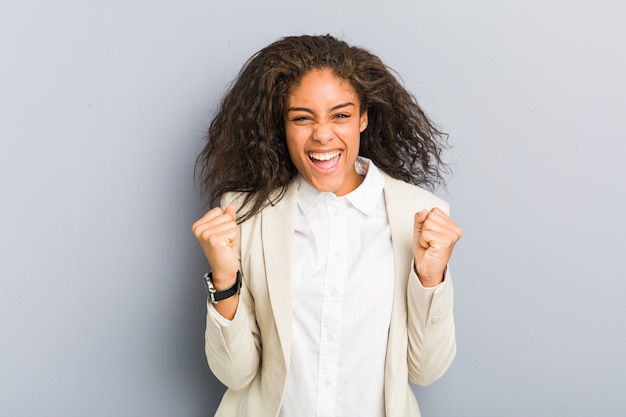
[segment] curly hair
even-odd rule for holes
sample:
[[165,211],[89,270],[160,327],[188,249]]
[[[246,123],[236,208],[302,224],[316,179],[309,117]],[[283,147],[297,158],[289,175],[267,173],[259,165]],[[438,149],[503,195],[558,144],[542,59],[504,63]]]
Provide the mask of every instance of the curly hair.
[[368,127],[361,133],[359,155],[371,159],[375,165],[390,176],[431,190],[438,185],[445,185],[443,174],[447,173],[447,167],[440,157],[446,145],[447,135],[436,128],[417,103],[415,97],[404,88],[391,68],[387,67],[379,58],[363,48],[354,47],[330,35],[320,36],[286,36],[261,50],[247,61],[228,89],[208,130],[205,146],[196,160],[196,174],[203,194],[210,193],[210,204],[215,205],[224,193],[230,191],[247,193],[243,203],[247,210],[237,217],[239,222],[243,222],[267,206],[280,200],[297,171],[290,158],[285,137],[284,104],[292,89],[297,86],[304,75],[315,69],[329,69],[338,78],[348,81],[361,101],[361,111],[368,111]]

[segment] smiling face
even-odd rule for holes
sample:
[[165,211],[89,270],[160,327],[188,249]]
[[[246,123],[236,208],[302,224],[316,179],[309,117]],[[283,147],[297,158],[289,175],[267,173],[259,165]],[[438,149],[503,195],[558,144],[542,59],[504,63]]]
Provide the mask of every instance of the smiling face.
[[360,113],[360,102],[356,93],[348,82],[338,78],[328,69],[310,71],[302,77],[301,82],[292,89],[286,101],[285,122],[286,140],[291,159],[299,172],[313,187],[322,192],[332,192],[339,196],[345,195],[359,186],[363,179],[355,170],[355,162],[359,153],[360,133],[367,127],[367,112]]

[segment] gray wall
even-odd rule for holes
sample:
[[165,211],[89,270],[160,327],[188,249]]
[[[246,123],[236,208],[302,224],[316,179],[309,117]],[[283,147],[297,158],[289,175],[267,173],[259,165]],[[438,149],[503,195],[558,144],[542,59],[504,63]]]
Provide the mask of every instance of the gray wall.
[[329,32],[373,50],[398,71],[432,117],[449,133],[454,149],[446,155],[456,172],[445,195],[465,233],[453,261],[457,301],[458,357],[448,374],[436,384],[416,390],[425,417],[626,416],[626,365],[625,248],[626,60],[624,52],[626,3],[619,1],[389,1],[371,6],[355,0],[303,2],[245,0],[229,2],[171,1],[89,1],[2,1],[0,13],[0,416],[211,416],[223,391],[206,366],[203,351],[204,295],[200,278],[206,266],[189,226],[205,210],[192,182],[192,165],[217,100],[248,56],[282,35]]

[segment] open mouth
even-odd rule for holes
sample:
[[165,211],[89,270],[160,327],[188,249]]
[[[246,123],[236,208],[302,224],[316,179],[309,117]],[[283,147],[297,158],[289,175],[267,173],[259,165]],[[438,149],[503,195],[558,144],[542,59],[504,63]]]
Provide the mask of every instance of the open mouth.
[[313,165],[320,169],[324,170],[328,170],[333,168],[337,164],[340,159],[342,152],[337,150],[336,151],[324,152],[309,152],[308,156]]

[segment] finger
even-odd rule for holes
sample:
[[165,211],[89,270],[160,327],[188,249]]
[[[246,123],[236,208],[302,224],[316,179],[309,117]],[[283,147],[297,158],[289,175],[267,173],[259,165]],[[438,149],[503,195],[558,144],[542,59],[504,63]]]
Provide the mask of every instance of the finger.
[[203,223],[209,221],[214,218],[223,214],[223,210],[219,207],[215,207],[205,213],[205,214],[197,221]]
[[216,207],[206,212],[200,219],[193,223],[192,230],[196,235],[198,228],[207,223],[221,215],[223,215],[223,212],[220,207]]
[[230,228],[218,231],[211,230],[202,235],[202,239],[209,244],[210,247],[217,248],[226,248],[235,246],[237,243],[237,232],[235,228]]
[[444,226],[450,222],[450,218],[441,210],[436,207],[429,211],[424,221],[423,229],[428,228],[435,228],[439,226]]
[[229,215],[234,222],[237,219],[235,207],[231,204],[229,204],[224,211],[224,213]]
[[431,230],[425,229],[427,230],[423,230],[419,238],[419,242],[418,242],[421,247],[425,249],[437,247],[441,243],[445,237],[445,235],[441,233],[435,232]]
[[414,242],[420,246],[426,248],[422,243],[422,234],[424,226],[424,223],[429,214],[428,210],[424,209],[414,215]]
[[[236,223],[232,217],[232,214],[228,214],[221,211],[222,210],[218,207],[213,209],[208,213],[200,219],[193,224],[192,230],[196,236],[204,232],[205,230],[219,227],[220,225],[224,225],[230,228],[236,228]],[[234,207],[232,210],[234,211]]]
[[424,223],[423,229],[420,236],[420,247],[437,249],[452,248],[462,235],[461,229],[453,222],[448,222],[443,225],[435,224],[435,221],[431,221],[428,219]]
[[428,215],[422,226],[422,232],[427,231],[432,231],[441,233],[454,235],[460,238],[462,232],[459,226],[455,222],[451,220],[447,214],[438,208],[434,208]]
[[[201,244],[207,243],[210,244],[214,244],[219,241],[226,240],[230,243],[230,241],[236,240],[238,233],[236,223],[231,220],[230,216],[225,215],[217,219],[213,222],[202,225],[196,230],[196,236]],[[226,246],[223,244],[218,244],[219,247]],[[224,221],[224,217],[229,220]]]
[[423,224],[429,214],[428,210],[424,209],[419,212],[415,214],[414,221],[414,230],[417,232],[421,232],[423,228]]
[[[231,220],[226,221],[219,221],[208,223],[203,224],[199,226],[195,230],[195,234],[198,238],[206,241],[209,235],[216,234],[214,235],[226,233],[236,234],[236,223]],[[224,216],[229,219],[229,216]]]

